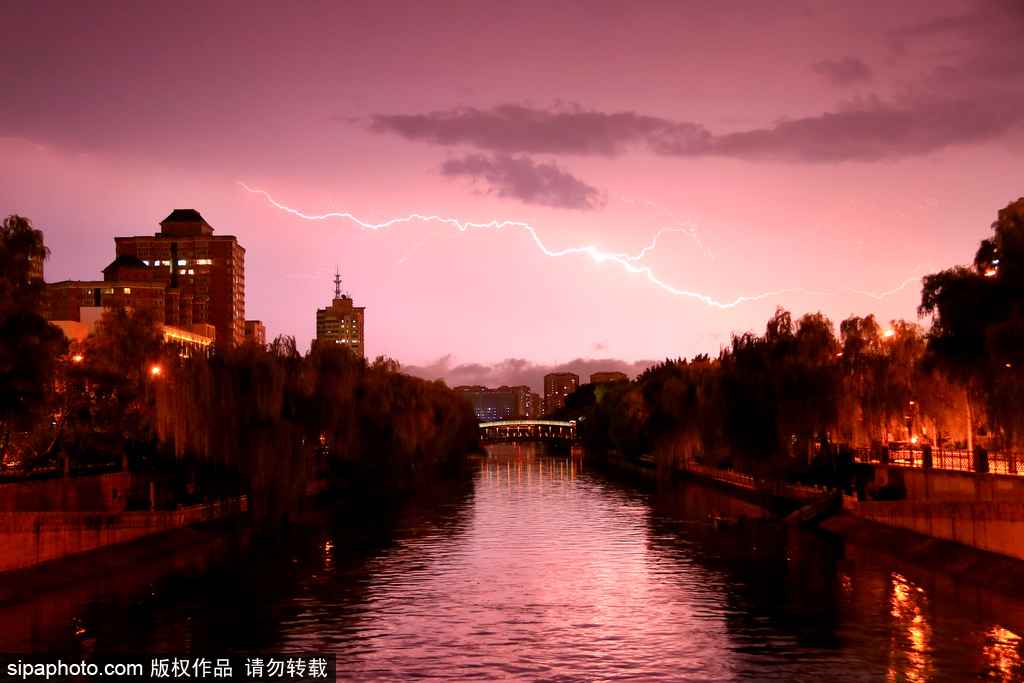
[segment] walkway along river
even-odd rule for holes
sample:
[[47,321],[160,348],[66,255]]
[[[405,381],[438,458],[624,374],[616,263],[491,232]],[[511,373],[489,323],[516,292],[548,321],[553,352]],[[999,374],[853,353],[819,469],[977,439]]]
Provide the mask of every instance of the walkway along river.
[[[549,457],[531,447],[494,446],[469,479],[444,483],[414,496],[398,509],[331,510],[321,524],[295,527],[280,537],[228,539],[126,569],[122,573],[0,606],[0,651],[55,651],[71,653],[147,651],[336,651],[340,681],[435,679],[563,681],[632,680],[960,681],[969,679],[1020,680],[1024,604],[861,546],[846,545],[818,532],[758,523],[759,509],[688,481],[660,491],[636,489],[570,458]],[[712,514],[750,517],[741,528],[715,529]]]

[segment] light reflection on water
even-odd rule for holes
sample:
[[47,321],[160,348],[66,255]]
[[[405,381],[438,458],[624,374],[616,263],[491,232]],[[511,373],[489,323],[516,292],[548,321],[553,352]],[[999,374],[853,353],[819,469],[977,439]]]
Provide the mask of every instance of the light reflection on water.
[[[562,681],[633,680],[959,681],[969,679],[1020,680],[1024,609],[1015,601],[859,546],[846,547],[818,534],[758,522],[759,508],[690,483],[659,491],[636,490],[596,472],[577,458],[550,457],[527,446],[496,448],[478,464],[472,483],[423,493],[395,513],[350,509],[281,539],[210,545],[0,609],[0,651],[332,651],[338,654],[339,680],[465,679]],[[715,529],[710,519],[713,510],[724,517],[749,517],[743,528]]]

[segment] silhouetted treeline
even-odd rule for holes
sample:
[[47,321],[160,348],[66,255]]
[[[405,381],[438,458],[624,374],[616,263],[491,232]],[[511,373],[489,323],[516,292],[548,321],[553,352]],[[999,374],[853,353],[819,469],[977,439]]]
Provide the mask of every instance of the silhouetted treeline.
[[979,443],[991,449],[1017,451],[1024,443],[1024,198],[999,211],[992,238],[983,240],[971,267],[959,267],[924,277],[920,315],[933,317],[929,333],[917,324],[897,319],[884,329],[872,316],[847,318],[836,328],[821,312],[794,318],[779,307],[762,334],[736,334],[715,359],[702,354],[690,360],[667,360],[647,370],[633,382],[583,387],[568,397],[560,417],[575,418],[587,448],[598,451],[617,450],[629,458],[649,454],[668,464],[689,458],[763,471],[809,461],[815,452],[834,459],[836,442],[865,447],[873,442],[904,441],[963,448]]
[[382,357],[370,364],[339,344],[316,345],[305,357],[296,352],[294,340],[282,337],[266,348],[249,343],[205,352],[165,343],[153,309],[112,309],[104,315],[96,335],[80,343],[69,343],[60,329],[43,320],[43,284],[30,273],[48,256],[40,233],[25,219],[14,215],[4,221],[0,238],[0,457],[4,471],[76,473],[130,467],[168,471],[178,482],[177,503],[246,493],[256,518],[277,518],[291,514],[316,480],[344,478],[355,490],[376,493],[400,489],[444,463],[465,455],[476,445],[477,425],[471,403],[443,385],[400,374],[398,363]]
[[168,372],[156,383],[157,432],[162,443],[172,447],[177,461],[188,465],[183,470],[200,474],[205,489],[221,486],[250,493],[250,507],[258,517],[288,514],[314,480],[325,477],[345,477],[358,492],[379,493],[400,489],[476,447],[477,422],[470,402],[440,382],[431,382],[401,374],[397,363],[380,357],[370,365],[338,344],[315,345],[307,356],[298,355],[292,338],[280,338],[267,348],[247,344],[215,353],[211,358],[168,356]]

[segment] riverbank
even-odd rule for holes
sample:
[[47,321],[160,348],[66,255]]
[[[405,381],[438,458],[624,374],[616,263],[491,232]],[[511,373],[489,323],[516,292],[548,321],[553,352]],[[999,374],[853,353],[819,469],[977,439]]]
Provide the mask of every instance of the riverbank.
[[0,512],[0,543],[5,549],[0,558],[0,572],[20,569],[47,562],[129,542],[133,540],[231,516],[244,515],[248,509],[246,496],[169,511],[108,512],[86,511],[46,511]]
[[905,529],[890,526],[844,512],[819,523],[818,527],[849,541],[872,546],[905,560],[914,562],[933,570],[945,572],[957,578],[964,579],[1024,599],[1024,561],[1011,557],[928,536]]
[[239,528],[234,519],[223,519],[161,531],[118,543],[64,556],[46,561],[0,572],[0,604],[29,598],[42,592],[80,581],[104,575],[124,567],[156,559],[176,551],[199,546],[238,532]]
[[[1020,557],[1018,526],[1024,522],[1020,504],[984,502],[893,501],[863,503],[844,495],[842,512],[818,520],[814,526],[830,535],[887,552],[906,561],[1024,599],[1024,558]],[[638,463],[619,458],[600,457],[592,459],[598,465],[625,475],[651,482],[681,478],[745,502],[757,505],[768,512],[777,506],[751,476],[690,463],[672,474],[661,472],[651,463]],[[820,489],[787,485],[787,499],[808,500],[834,493]],[[928,475],[941,478],[949,476],[971,479],[968,473],[933,472]],[[959,488],[974,490],[974,480]],[[952,487],[941,485],[933,497]],[[1002,490],[993,484],[989,489]],[[908,486],[908,493],[917,489]]]

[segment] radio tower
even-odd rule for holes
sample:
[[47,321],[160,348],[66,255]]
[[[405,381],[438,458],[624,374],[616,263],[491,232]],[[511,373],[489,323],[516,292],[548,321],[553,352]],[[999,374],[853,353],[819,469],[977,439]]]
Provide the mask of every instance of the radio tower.
[[334,299],[341,299],[341,287],[340,268],[336,265],[336,272],[334,280],[335,286],[335,294]]

